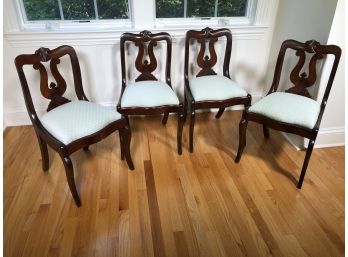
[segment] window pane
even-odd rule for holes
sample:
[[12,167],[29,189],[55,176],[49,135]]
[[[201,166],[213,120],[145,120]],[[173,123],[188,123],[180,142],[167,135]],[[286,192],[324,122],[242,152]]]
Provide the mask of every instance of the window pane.
[[156,2],[156,17],[159,18],[169,18],[184,17],[184,0],[159,0],[157,1]]
[[215,0],[187,0],[187,17],[214,17],[215,5]]
[[59,20],[61,19],[57,0],[23,0],[24,5],[27,18],[29,21],[38,20]]
[[219,0],[218,3],[218,17],[227,17],[240,16],[244,16],[246,15],[246,11],[247,1],[245,0]]
[[61,0],[63,9],[64,19],[67,20],[82,20],[87,19],[87,20],[91,19],[95,19],[95,13],[94,4],[93,0]]
[[126,0],[97,0],[97,4],[98,10],[99,19],[128,19],[128,1]]

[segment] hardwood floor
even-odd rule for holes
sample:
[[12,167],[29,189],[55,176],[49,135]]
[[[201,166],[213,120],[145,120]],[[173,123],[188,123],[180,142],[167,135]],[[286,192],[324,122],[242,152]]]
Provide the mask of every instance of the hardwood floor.
[[188,153],[188,121],[184,129],[184,144],[183,155],[177,155],[176,136],[177,121],[175,116],[170,117],[167,126],[163,127],[159,116],[131,119],[132,135],[131,151],[135,167],[135,171],[129,171],[125,161],[120,161],[120,148],[117,134],[112,135],[103,141],[90,147],[90,151],[80,151],[72,155],[76,181],[82,202],[82,207],[76,208],[67,184],[63,166],[59,156],[50,149],[50,170],[46,173],[42,172],[40,152],[32,126],[7,128],[4,134],[4,257],[23,256],[140,256],[176,257],[215,256],[344,256],[344,147],[314,149],[302,190],[295,188],[305,152],[295,150],[278,132],[271,130],[269,140],[263,138],[261,126],[250,122],[247,134],[247,144],[240,163],[234,164],[238,143],[238,125],[241,112],[226,112],[220,120],[215,120],[211,113],[197,114],[196,119],[194,153]]

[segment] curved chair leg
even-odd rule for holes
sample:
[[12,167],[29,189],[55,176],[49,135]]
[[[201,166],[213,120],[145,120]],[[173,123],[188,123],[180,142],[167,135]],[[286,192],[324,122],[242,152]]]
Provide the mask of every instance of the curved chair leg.
[[180,111],[178,114],[178,121],[177,136],[177,140],[178,154],[181,155],[182,153],[182,136],[184,121],[184,108],[181,113]]
[[189,148],[190,152],[193,152],[193,135],[194,131],[195,117],[195,111],[194,109],[193,111],[191,107],[191,116],[190,122],[189,135]]
[[216,115],[215,118],[218,119],[221,117],[225,109],[226,108],[219,108],[219,110]]
[[301,189],[303,183],[307,168],[312,152],[314,146],[315,140],[310,140],[308,145],[304,161],[301,172],[300,178],[298,182],[297,187],[299,189]]
[[129,169],[134,170],[134,165],[131,158],[130,151],[131,133],[131,132],[128,126],[127,126],[124,128],[120,129],[120,134],[122,138],[121,143],[122,144],[121,149],[123,148],[123,153],[126,159],[127,164],[129,168]]
[[47,146],[46,142],[37,134],[37,137],[40,149],[42,160],[42,167],[43,171],[47,171],[49,168],[49,158]]
[[74,178],[73,167],[70,157],[66,156],[61,156],[65,169],[67,179],[70,190],[76,204],[79,208],[81,205],[81,201],[77,191]]
[[238,152],[235,161],[237,164],[240,161],[242,153],[246,144],[246,132],[248,121],[244,118],[241,119],[239,126],[239,143]]
[[263,123],[263,131],[264,137],[268,139],[269,137],[269,128],[265,125]]
[[120,147],[121,160],[124,160],[125,158],[124,153],[124,149],[122,137],[122,133],[120,129],[118,132],[119,132]]
[[168,119],[169,113],[165,113],[162,120],[162,125],[166,125]]

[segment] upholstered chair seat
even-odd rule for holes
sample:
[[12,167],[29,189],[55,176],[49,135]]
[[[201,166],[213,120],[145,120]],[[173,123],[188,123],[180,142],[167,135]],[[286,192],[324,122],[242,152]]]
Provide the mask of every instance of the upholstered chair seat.
[[310,129],[313,129],[318,118],[320,110],[320,104],[317,102],[307,97],[302,96],[289,93],[281,92],[275,92],[268,95],[253,105],[248,109],[248,112],[259,114],[271,119],[281,122],[296,125]]
[[246,97],[248,93],[235,82],[228,78],[224,76],[218,75],[210,75],[208,76],[204,76],[193,78],[190,82],[189,86],[195,101],[207,101],[212,100],[216,101],[239,97]]
[[121,103],[121,107],[125,108],[128,107],[154,107],[166,105],[179,105],[179,100],[174,92],[171,87],[169,87],[166,83],[154,80],[149,80],[147,81],[141,81],[130,84],[126,87],[122,97]]
[[61,142],[67,145],[74,141],[93,134],[104,128],[111,123],[121,118],[121,115],[115,111],[94,103],[86,101],[73,101],[60,106],[59,106],[43,115],[40,119],[42,124],[48,132]]

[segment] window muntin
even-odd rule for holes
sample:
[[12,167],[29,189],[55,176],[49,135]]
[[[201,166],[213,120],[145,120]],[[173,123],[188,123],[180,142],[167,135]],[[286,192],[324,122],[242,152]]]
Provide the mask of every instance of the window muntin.
[[220,17],[243,17],[247,15],[248,4],[248,0],[156,0],[156,18],[195,18],[199,17],[203,18]]

